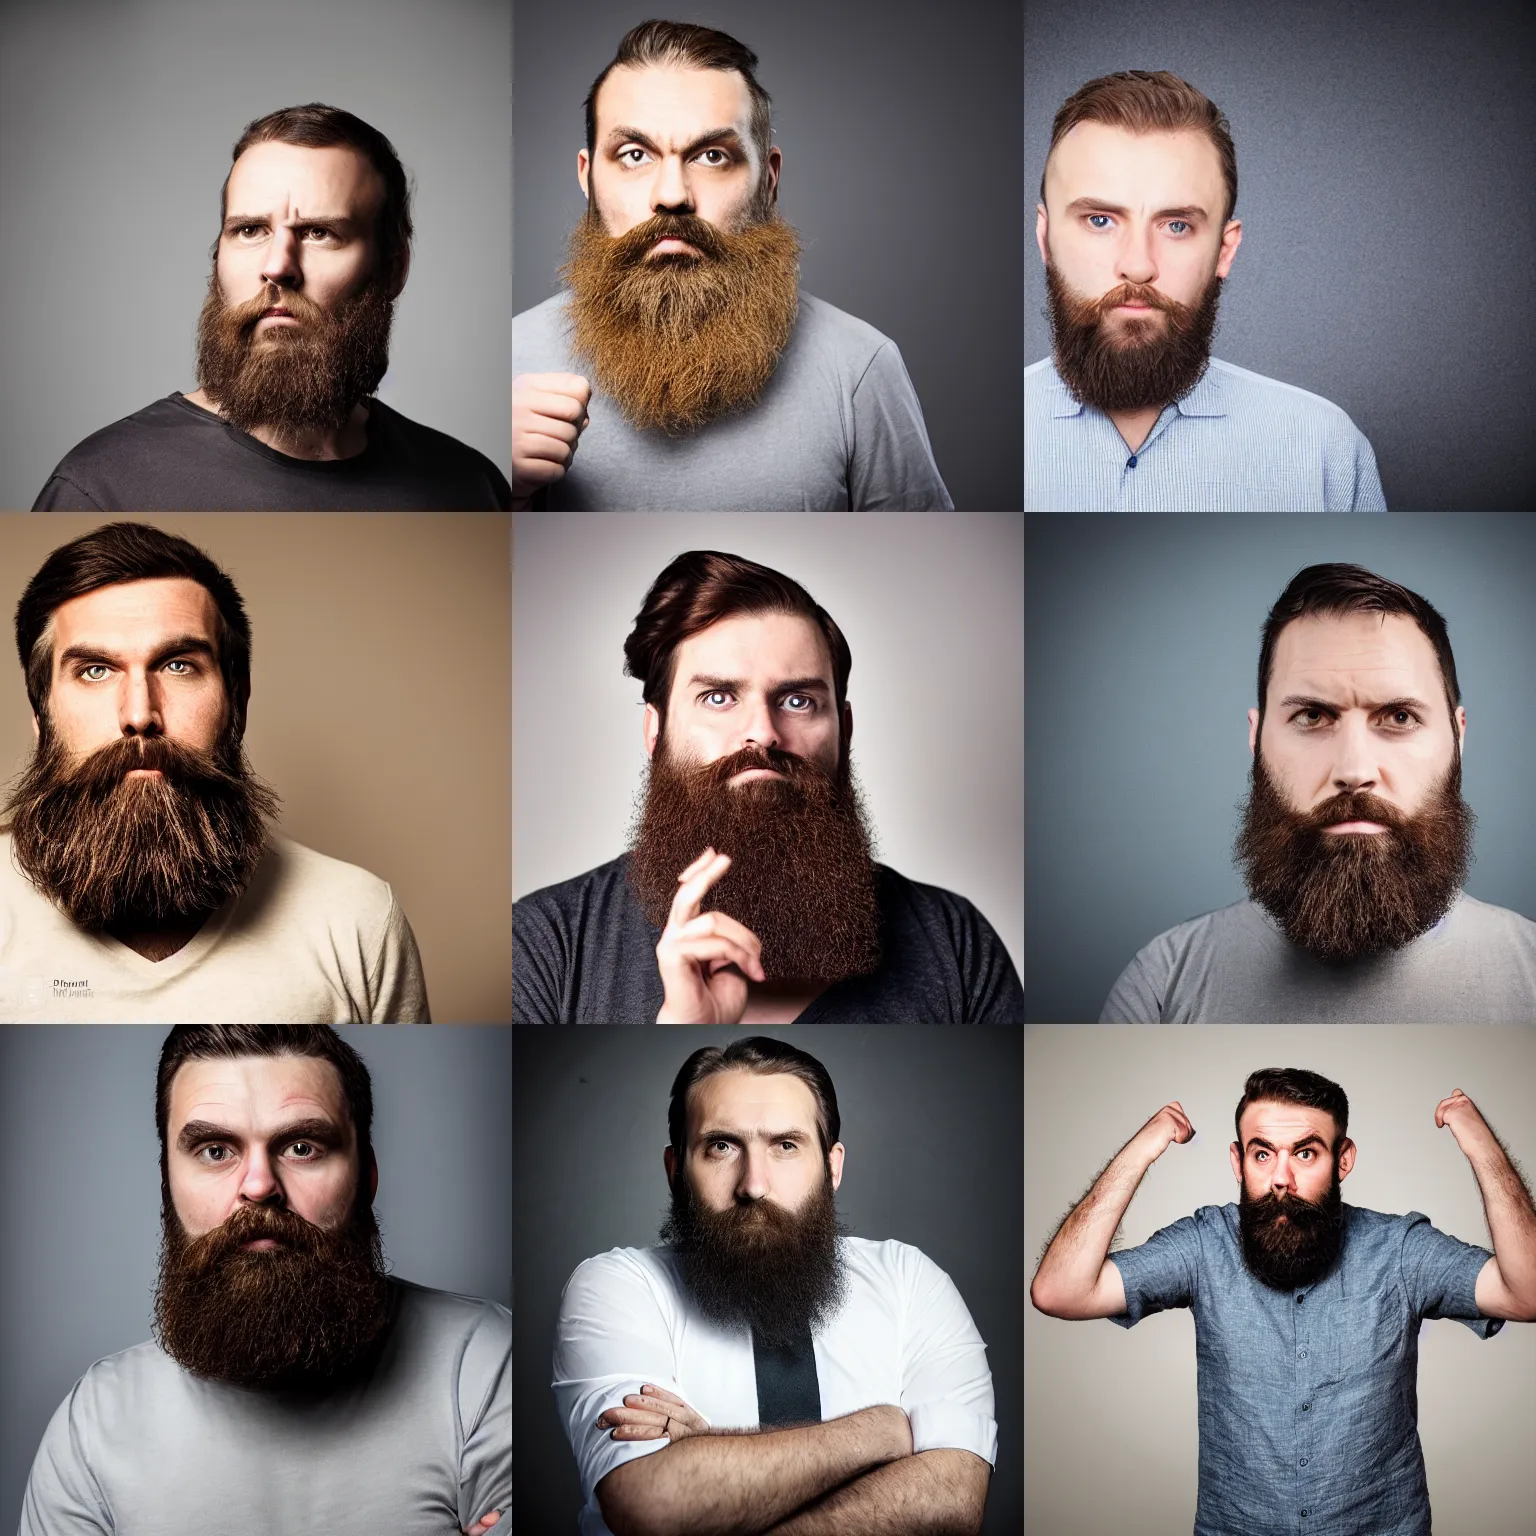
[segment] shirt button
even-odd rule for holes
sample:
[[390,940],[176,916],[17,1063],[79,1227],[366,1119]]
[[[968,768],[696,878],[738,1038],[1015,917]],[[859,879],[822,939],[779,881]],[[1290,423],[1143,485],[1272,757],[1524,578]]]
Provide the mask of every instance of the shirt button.
[[1309,1512],[1305,1509],[1300,1511],[1301,1517],[1306,1518]]
[[1304,1294],[1297,1294],[1296,1299],[1298,1306],[1304,1302]]
[[1298,1358],[1303,1360],[1308,1358],[1308,1351],[1304,1348],[1298,1351]]
[[1305,1467],[1308,1463],[1308,1458],[1302,1457],[1299,1462],[1299,1465]]
[[1137,466],[1138,459],[1136,455],[1132,455],[1128,461],[1128,467],[1133,468]]
[[1304,1403],[1302,1406],[1302,1411],[1305,1412],[1309,1411],[1310,1407],[1310,1403]]

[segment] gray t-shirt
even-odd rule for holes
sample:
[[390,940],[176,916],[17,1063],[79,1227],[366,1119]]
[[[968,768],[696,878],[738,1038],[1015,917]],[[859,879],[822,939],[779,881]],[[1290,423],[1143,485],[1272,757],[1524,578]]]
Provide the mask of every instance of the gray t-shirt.
[[508,1526],[511,1497],[511,1313],[495,1303],[393,1280],[399,1309],[380,1359],[366,1381],[319,1400],[251,1390],[196,1378],[148,1341],[95,1363],[83,1376],[51,1419],[34,1462],[24,1499],[18,1536],[448,1536],[503,1510],[498,1527]]
[[1536,1023],[1536,924],[1517,913],[1461,894],[1445,917],[1403,949],[1342,964],[1329,964],[1290,942],[1262,908],[1249,899],[1175,926],[1147,944],[1123,971],[1103,1007],[1100,1023],[1309,1023],[1480,1024]]
[[[842,510],[951,510],[953,506],[933,458],[918,398],[895,344],[874,327],[803,292],[797,318],[776,370],[755,406],[681,437],[632,427],[613,401],[595,388],[573,465],[561,480],[539,492],[532,504],[535,510],[789,511]],[[563,294],[559,293],[513,320],[513,374],[563,372],[590,376],[570,353]]]

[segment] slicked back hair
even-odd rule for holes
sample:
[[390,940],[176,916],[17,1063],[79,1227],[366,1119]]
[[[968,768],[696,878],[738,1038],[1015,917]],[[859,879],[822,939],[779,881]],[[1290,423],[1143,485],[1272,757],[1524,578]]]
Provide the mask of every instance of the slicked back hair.
[[721,1071],[742,1070],[761,1075],[791,1074],[806,1083],[817,1105],[817,1131],[824,1159],[840,1138],[841,1124],[835,1089],[827,1070],[817,1058],[775,1037],[755,1036],[730,1043],[726,1048],[704,1047],[691,1053],[675,1077],[671,1092],[668,1118],[670,1143],[680,1171],[687,1156],[687,1130],[688,1096],[691,1089],[705,1078]]
[[1336,1128],[1332,1151],[1336,1155],[1346,1136],[1349,1110],[1347,1096],[1340,1085],[1316,1073],[1300,1068],[1271,1068],[1254,1071],[1247,1079],[1243,1096],[1238,1103],[1234,1116],[1235,1136],[1241,1153],[1246,1153],[1241,1130],[1241,1117],[1250,1104],[1263,1101],[1280,1102],[1322,1110],[1332,1115]]

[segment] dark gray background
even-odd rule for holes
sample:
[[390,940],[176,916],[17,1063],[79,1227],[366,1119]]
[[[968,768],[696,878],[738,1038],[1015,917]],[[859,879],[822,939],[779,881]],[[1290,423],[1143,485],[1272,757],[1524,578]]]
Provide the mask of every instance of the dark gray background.
[[[899,1240],[918,1246],[953,1279],[985,1342],[995,1393],[999,1443],[984,1529],[986,1536],[1017,1536],[1022,1520],[1022,1032],[805,1026],[786,1039],[824,1062],[837,1090],[847,1160],[837,1201],[841,1218],[862,1238]],[[516,1306],[514,1325],[515,1519],[518,1531],[573,1532],[582,1501],[574,1460],[549,1386],[560,1291],[579,1262],[616,1246],[652,1246],[668,1202],[662,1163],[671,1082],[692,1050],[741,1038],[740,1030],[697,1028],[685,1030],[516,1030],[514,1049]]]
[[1462,791],[1478,818],[1469,894],[1536,919],[1536,836],[1530,818],[1530,764],[1536,757],[1536,696],[1531,677],[1536,648],[1536,515],[1492,513],[1361,519],[1318,516],[1030,515],[1026,517],[1026,953],[1029,1020],[1060,1023],[1095,1021],[1115,978],[1141,947],[1167,928],[1246,895],[1230,854],[1249,774],[1246,710],[1254,705],[1260,629],[1272,604],[1299,568],[1326,560],[1359,563],[1428,598],[1446,619],[1468,719]]
[[277,108],[318,100],[354,112],[389,137],[413,182],[413,268],[396,308],[390,367],[378,395],[409,417],[469,443],[505,470],[510,463],[510,144],[508,7],[491,0],[271,0],[258,6],[210,5],[203,0],[10,0],[0,11],[0,349],[7,371],[0,416],[0,508],[28,509],[57,462],[85,436],[171,392],[194,387],[195,330],[218,228],[218,199],[233,145],[248,122]]
[[1168,0],[1151,11],[1128,0],[1025,0],[1026,364],[1051,353],[1043,267],[1032,234],[1053,115],[1088,80],[1123,69],[1171,70],[1204,92],[1228,116],[1236,148],[1243,241],[1224,291],[1214,356],[1326,397],[1345,410],[1374,446],[1389,507],[1395,511],[1528,510],[1536,506],[1536,325],[1529,266],[1536,214],[1528,189],[1536,182],[1536,53],[1529,6],[1513,0],[1378,5],[1355,0],[1295,0],[1236,6],[1213,0]]
[[779,207],[802,237],[803,289],[876,326],[896,342],[918,392],[938,466],[958,510],[1016,510],[1022,507],[1020,268],[1023,236],[1010,191],[1020,132],[1020,16],[1017,0],[952,0],[939,8],[922,0],[784,0],[770,7],[748,0],[652,10],[606,0],[518,0],[514,32],[514,315],[556,293],[567,234],[586,208],[576,176],[576,153],[584,144],[583,99],[628,29],[653,15],[715,27],[736,37],[758,54],[757,79],[773,99],[774,140],[784,151]]
[[[158,1025],[0,1027],[0,1233],[0,1362],[0,1522],[19,1516],[26,1479],[47,1421],[92,1362],[149,1339],[160,1229],[160,1183],[154,1114],[156,1065],[167,1031]],[[438,1026],[348,1027],[342,1033],[370,1068],[374,1098],[373,1142],[379,1166],[377,1212],[391,1272],[419,1284],[512,1305],[511,1140],[507,1108],[511,1069],[511,1029]]]

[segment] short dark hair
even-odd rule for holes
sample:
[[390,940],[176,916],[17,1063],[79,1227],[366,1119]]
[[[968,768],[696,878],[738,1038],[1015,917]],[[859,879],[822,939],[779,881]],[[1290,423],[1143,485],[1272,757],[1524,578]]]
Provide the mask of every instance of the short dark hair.
[[798,1077],[808,1086],[817,1104],[817,1129],[824,1159],[840,1138],[840,1117],[834,1085],[824,1065],[813,1056],[774,1037],[755,1036],[730,1043],[726,1048],[706,1047],[693,1051],[677,1074],[672,1085],[668,1116],[670,1144],[680,1165],[687,1152],[687,1098],[692,1087],[710,1075],[727,1070],[744,1070],[760,1075],[786,1074]]
[[680,643],[720,620],[734,615],[776,612],[799,616],[813,621],[825,636],[831,656],[837,711],[841,722],[851,664],[851,651],[838,625],[801,584],[773,569],[735,555],[709,550],[695,550],[679,555],[655,578],[624,645],[625,673],[642,681],[644,702],[654,705],[664,720],[673,677],[675,653]]
[[749,48],[725,32],[695,24],[652,19],[635,26],[623,37],[615,56],[595,80],[584,102],[587,152],[590,158],[595,154],[596,97],[611,70],[620,66],[670,65],[738,72],[744,77],[752,103],[749,133],[759,153],[760,169],[765,175],[771,140],[771,99],[754,76],[759,57]]
[[189,541],[148,524],[127,521],[106,524],[55,549],[27,585],[15,612],[15,637],[31,707],[40,720],[46,718],[53,666],[52,616],[65,602],[107,586],[143,580],[180,577],[195,581],[211,593],[218,615],[218,658],[230,704],[238,719],[250,683],[251,627],[239,592],[227,574],[205,553]]
[[1328,563],[1308,566],[1295,575],[1272,607],[1263,627],[1258,668],[1258,705],[1262,721],[1266,704],[1268,684],[1279,634],[1287,624],[1308,615],[1339,616],[1362,611],[1409,616],[1429,639],[1438,658],[1447,700],[1452,716],[1461,699],[1453,655],[1444,618],[1425,598],[1401,585],[1355,564]]
[[162,1045],[156,1079],[156,1125],[159,1139],[163,1202],[170,1209],[167,1142],[170,1093],[175,1073],[188,1061],[250,1057],[309,1057],[329,1061],[338,1073],[356,1132],[359,1161],[358,1204],[365,1202],[369,1161],[372,1154],[371,1132],[373,1102],[370,1073],[362,1059],[331,1025],[179,1025],[171,1028]]
[[[277,110],[248,124],[233,147],[231,167],[249,147],[268,141],[312,148],[347,147],[359,152],[382,178],[385,193],[374,224],[379,269],[391,282],[402,281],[413,235],[408,176],[391,142],[384,134],[350,112],[317,102]],[[220,231],[227,213],[227,174],[220,198]]]
[[1249,1075],[1234,1116],[1235,1136],[1241,1151],[1243,1146],[1240,1124],[1243,1113],[1250,1104],[1262,1101],[1272,1101],[1319,1109],[1331,1114],[1337,1129],[1332,1151],[1336,1154],[1346,1136],[1349,1110],[1347,1096],[1340,1085],[1314,1072],[1297,1068],[1271,1068],[1257,1070]]

